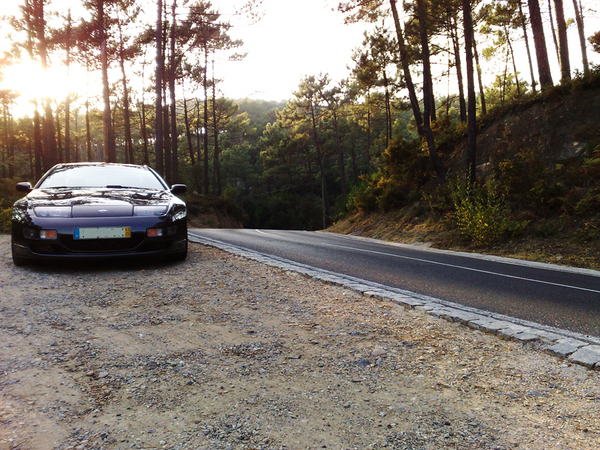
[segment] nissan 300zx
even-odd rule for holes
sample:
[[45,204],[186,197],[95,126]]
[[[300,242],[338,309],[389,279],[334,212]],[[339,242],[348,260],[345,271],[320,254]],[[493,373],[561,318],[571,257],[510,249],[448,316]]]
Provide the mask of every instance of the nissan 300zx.
[[185,202],[175,196],[186,192],[186,185],[175,184],[170,188],[157,172],[147,166],[101,163],[57,164],[45,174],[33,188],[28,182],[17,183],[17,190],[28,194],[14,203],[12,214],[12,255],[15,265],[21,265],[30,261],[85,258],[107,258],[132,256],[145,257],[165,257],[176,260],[184,260],[187,255],[187,212]]

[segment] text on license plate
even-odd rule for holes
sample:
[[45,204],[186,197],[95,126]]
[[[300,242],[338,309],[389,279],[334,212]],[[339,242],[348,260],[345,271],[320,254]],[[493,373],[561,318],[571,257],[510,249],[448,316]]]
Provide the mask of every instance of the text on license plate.
[[130,227],[98,227],[96,228],[75,228],[73,231],[73,239],[98,239],[121,238],[131,238],[131,231]]

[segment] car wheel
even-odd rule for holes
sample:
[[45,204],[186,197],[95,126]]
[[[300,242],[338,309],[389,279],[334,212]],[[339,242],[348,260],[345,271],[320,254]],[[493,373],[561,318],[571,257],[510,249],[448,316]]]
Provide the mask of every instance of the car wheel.
[[13,262],[15,266],[20,267],[26,265],[28,262],[28,260],[19,256],[15,255],[14,249],[12,249],[12,256]]
[[187,257],[188,249],[188,243],[186,239],[185,249],[182,251],[168,256],[168,260],[178,262],[184,261]]

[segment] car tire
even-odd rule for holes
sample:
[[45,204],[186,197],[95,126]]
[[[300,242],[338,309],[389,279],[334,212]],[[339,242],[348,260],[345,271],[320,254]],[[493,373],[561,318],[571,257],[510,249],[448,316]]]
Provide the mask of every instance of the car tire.
[[28,262],[28,260],[26,259],[15,255],[14,249],[12,249],[12,259],[15,266],[20,267],[26,265]]
[[184,261],[187,257],[188,249],[188,241],[186,240],[185,246],[185,250],[181,252],[176,253],[172,255],[169,255],[168,257],[169,261],[180,262]]

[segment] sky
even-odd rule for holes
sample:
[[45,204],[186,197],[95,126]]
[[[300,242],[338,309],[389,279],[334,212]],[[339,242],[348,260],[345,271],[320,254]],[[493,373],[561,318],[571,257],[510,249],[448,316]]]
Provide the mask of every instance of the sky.
[[[233,39],[240,39],[245,43],[237,52],[247,53],[246,59],[237,62],[221,61],[217,62],[215,77],[223,80],[219,87],[224,96],[236,99],[249,98],[280,101],[290,99],[303,78],[308,75],[328,74],[335,81],[349,77],[347,66],[352,63],[351,57],[353,49],[362,43],[364,25],[344,25],[343,15],[335,10],[339,0],[264,0],[260,8],[263,13],[262,20],[252,24],[227,13],[232,10],[232,5],[246,0],[214,0],[213,4],[223,12],[223,20],[231,22],[234,26],[229,32]],[[39,64],[29,62],[20,67],[9,68],[5,72],[5,80],[0,82],[0,89],[5,88],[27,89],[30,93],[38,94],[51,87],[57,98],[65,98],[68,89],[83,92],[98,85],[99,79],[88,79],[84,70],[73,69],[69,80],[60,64],[53,64],[47,81],[40,80]],[[0,14],[19,15],[18,6],[23,0],[7,2],[1,1]],[[48,8],[55,9],[58,4],[63,11],[80,5],[80,0],[53,0]],[[0,52],[9,45],[0,32]],[[111,82],[117,82],[121,74],[116,71]],[[155,20],[153,10],[145,12],[150,14],[150,20]],[[153,6],[156,0],[149,0]]]
[[308,75],[329,74],[331,79],[338,81],[349,76],[348,66],[352,64],[351,54],[354,48],[360,46],[363,40],[364,24],[347,25],[343,23],[344,16],[334,9],[339,1],[315,0],[264,0],[263,7],[265,14],[262,20],[255,25],[234,27],[230,32],[232,37],[243,40],[245,44],[241,51],[249,53],[242,62],[227,63],[222,89],[231,97],[236,98],[249,97],[270,100],[286,100],[290,98],[302,79]]
[[[328,74],[335,83],[350,75],[348,66],[353,64],[351,57],[354,49],[361,46],[365,24],[345,25],[343,15],[336,10],[339,0],[264,0],[260,9],[264,14],[262,20],[253,24],[229,14],[233,10],[232,5],[243,3],[248,0],[213,0],[213,4],[223,13],[223,20],[229,21],[235,26],[229,31],[232,38],[244,40],[244,46],[237,51],[247,53],[247,57],[240,62],[218,61],[215,77],[223,80],[219,87],[222,94],[233,99],[249,98],[280,101],[290,99],[303,78],[310,75]],[[83,69],[73,68],[69,79],[56,56],[49,76],[44,80],[38,63],[31,62],[5,70],[5,80],[0,82],[0,89],[9,88],[28,91],[30,98],[34,92],[39,95],[45,91],[52,91],[54,97],[61,100],[65,98],[67,91],[99,95],[99,73],[88,77]],[[584,4],[596,10],[593,16],[585,16],[588,35],[600,29],[597,0],[584,0]],[[574,50],[570,56],[575,69],[581,60],[575,25],[571,26],[569,32],[570,43]],[[64,12],[70,7],[81,9],[81,0],[51,0],[49,9],[58,9]],[[0,14],[18,14],[18,6],[23,0],[1,0]],[[145,12],[153,21],[156,0],[143,0],[153,7],[145,8]],[[9,44],[0,27],[0,54]],[[591,62],[600,63],[600,56],[587,47]],[[111,73],[111,82],[118,82],[121,74],[116,70]],[[521,65],[522,76],[528,79],[526,66]],[[549,51],[553,50],[547,35]],[[25,104],[27,110],[31,110],[31,105]],[[571,1],[566,6],[572,7]]]

